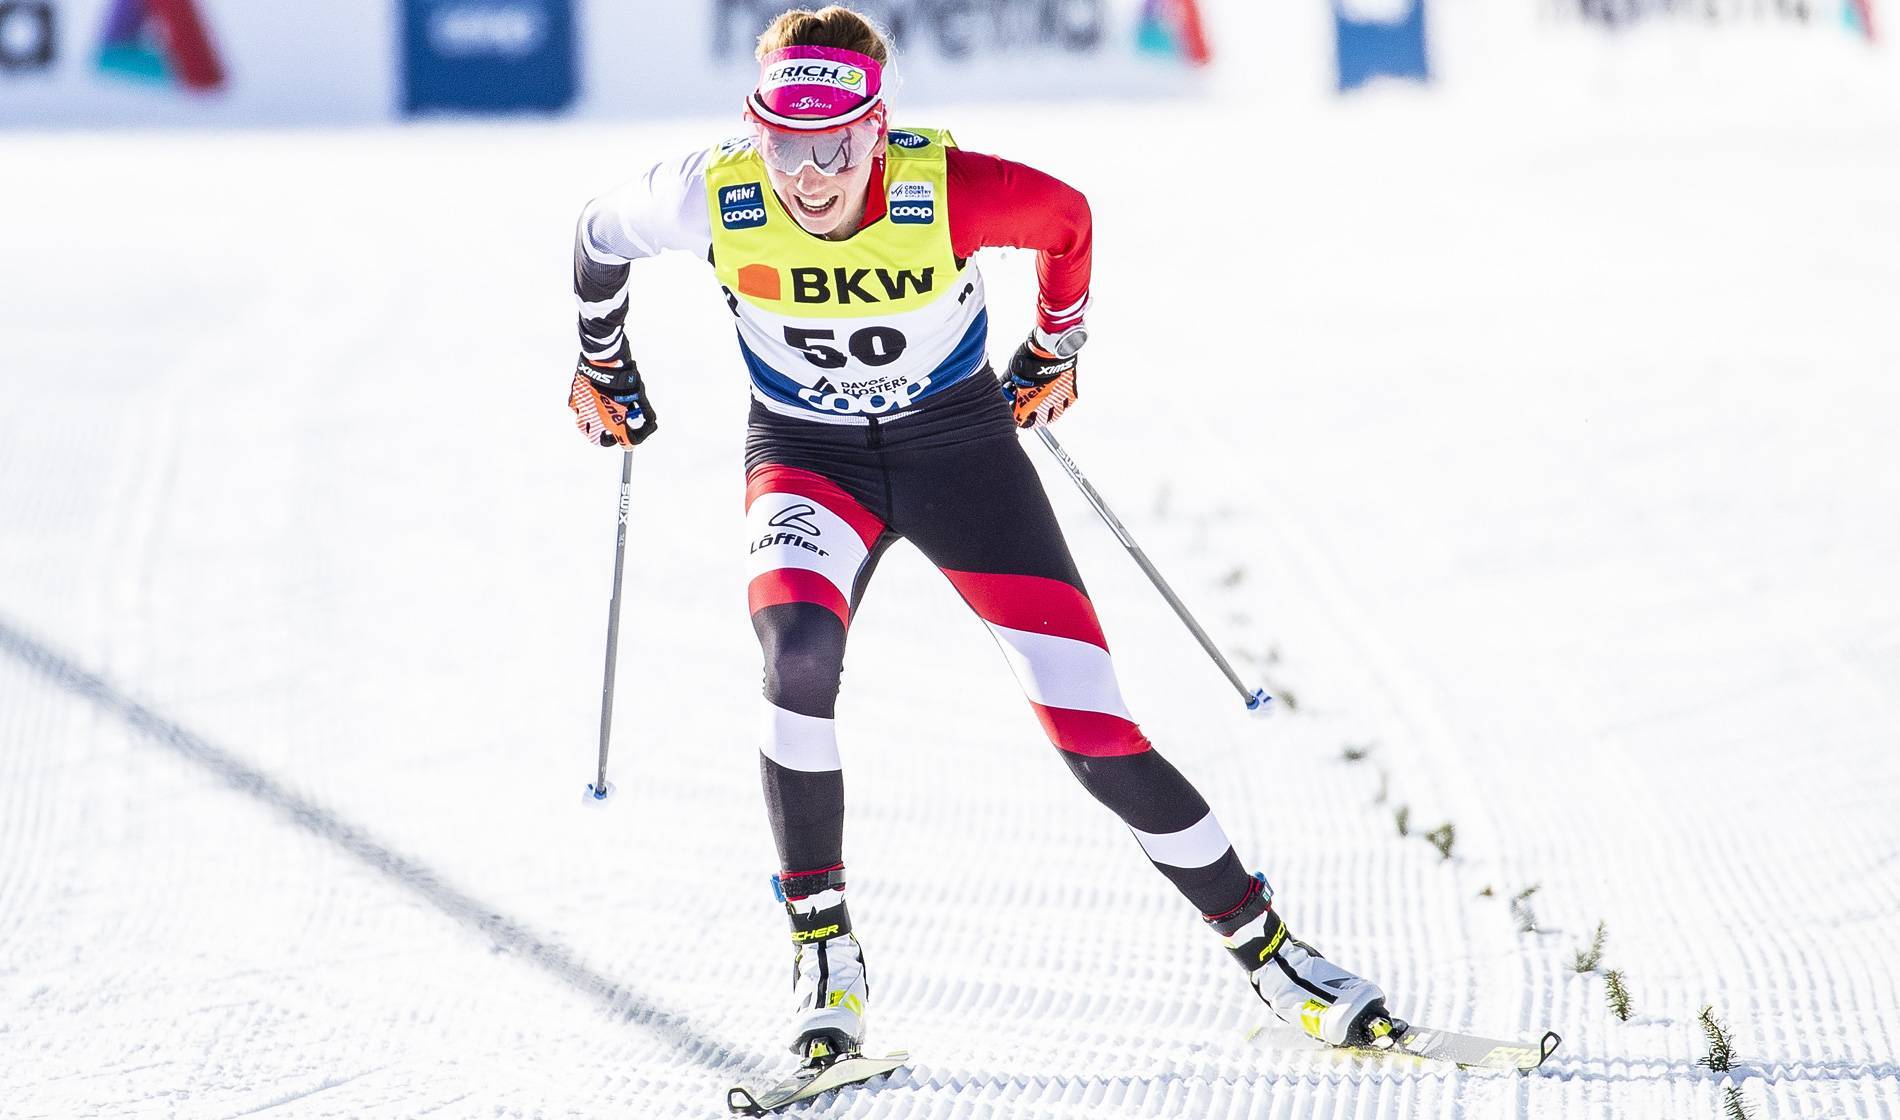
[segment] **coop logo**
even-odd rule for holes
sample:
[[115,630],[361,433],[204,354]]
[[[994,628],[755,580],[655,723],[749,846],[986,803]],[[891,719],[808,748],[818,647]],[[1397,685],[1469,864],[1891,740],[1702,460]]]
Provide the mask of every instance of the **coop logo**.
[[1183,60],[1191,66],[1207,65],[1211,57],[1196,0],[1146,0],[1137,27],[1137,48],[1145,53]]
[[199,92],[215,91],[225,87],[225,70],[193,0],[113,0],[102,36],[97,63],[101,72],[113,77],[157,84],[172,85]]
[[42,71],[50,68],[56,56],[56,29],[54,12],[48,0],[0,0],[0,73]]
[[754,182],[725,188],[720,191],[720,209],[722,225],[729,230],[747,229],[765,225],[766,219],[761,184]]
[[892,224],[929,224],[934,221],[934,187],[930,182],[906,181],[891,184],[888,195],[888,212]]
[[893,129],[888,132],[889,142],[905,149],[916,149],[928,146],[929,140],[925,137],[917,133],[904,130]]

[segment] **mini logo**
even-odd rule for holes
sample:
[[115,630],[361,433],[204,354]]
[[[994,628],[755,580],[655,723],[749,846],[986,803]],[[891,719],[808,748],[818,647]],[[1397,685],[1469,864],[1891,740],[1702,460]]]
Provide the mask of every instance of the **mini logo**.
[[929,224],[934,221],[934,187],[930,182],[910,181],[891,183],[888,194],[888,213],[893,224]]
[[719,197],[722,226],[730,230],[746,229],[764,225],[766,221],[766,211],[763,205],[761,184],[754,182],[741,185],[722,188]]
[[927,138],[917,133],[905,130],[892,129],[888,133],[889,142],[905,149],[914,149],[928,146],[930,142]]
[[814,537],[821,536],[821,531],[812,519],[816,511],[812,505],[807,503],[799,503],[788,507],[769,519],[768,524],[774,527],[790,528]]

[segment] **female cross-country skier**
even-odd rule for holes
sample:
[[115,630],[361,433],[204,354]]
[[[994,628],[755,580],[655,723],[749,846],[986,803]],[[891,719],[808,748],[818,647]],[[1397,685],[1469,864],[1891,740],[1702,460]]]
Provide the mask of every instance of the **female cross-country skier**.
[[[1125,708],[1097,618],[1017,430],[1051,422],[1073,404],[1091,267],[1091,212],[1079,191],[1021,163],[959,149],[945,130],[889,127],[882,85],[887,43],[858,13],[834,6],[779,15],[758,39],[759,80],[745,104],[745,135],[654,166],[584,208],[573,255],[582,345],[569,400],[584,435],[604,447],[633,447],[656,431],[656,413],[623,332],[630,263],[675,249],[710,261],[733,317],[753,396],[745,455],[750,613],[763,653],[767,729],[759,746],[764,796],[780,861],[776,883],[789,918],[796,963],[790,1047],[806,1060],[859,1051],[870,992],[863,949],[847,911],[842,846],[843,782],[833,723],[849,621],[881,554],[902,537],[938,567],[996,638],[1055,748],[1085,789],[1127,824],[1148,858],[1205,918],[1277,1016],[1330,1044],[1367,1044],[1394,1030],[1380,990],[1289,935],[1264,876],[1248,872],[1200,793],[1153,748]],[[1038,250],[1038,323],[997,380],[988,363],[984,285],[971,257],[990,245]]]

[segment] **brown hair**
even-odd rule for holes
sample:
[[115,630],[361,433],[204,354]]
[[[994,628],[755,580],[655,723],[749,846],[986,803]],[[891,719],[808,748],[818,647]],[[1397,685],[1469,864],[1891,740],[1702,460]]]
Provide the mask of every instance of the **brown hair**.
[[888,47],[884,38],[866,17],[842,5],[833,4],[818,10],[792,9],[777,16],[759,37],[755,54],[761,61],[769,52],[791,46],[819,46],[853,51],[870,57],[883,66],[889,64]]

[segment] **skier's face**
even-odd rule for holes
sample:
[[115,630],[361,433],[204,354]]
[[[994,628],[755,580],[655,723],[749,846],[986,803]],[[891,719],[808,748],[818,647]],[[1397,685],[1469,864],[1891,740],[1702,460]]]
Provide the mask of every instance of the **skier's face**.
[[808,233],[823,238],[841,240],[855,231],[864,213],[874,161],[867,158],[836,174],[825,174],[808,162],[796,173],[788,175],[768,166],[767,173],[774,189],[787,210]]

